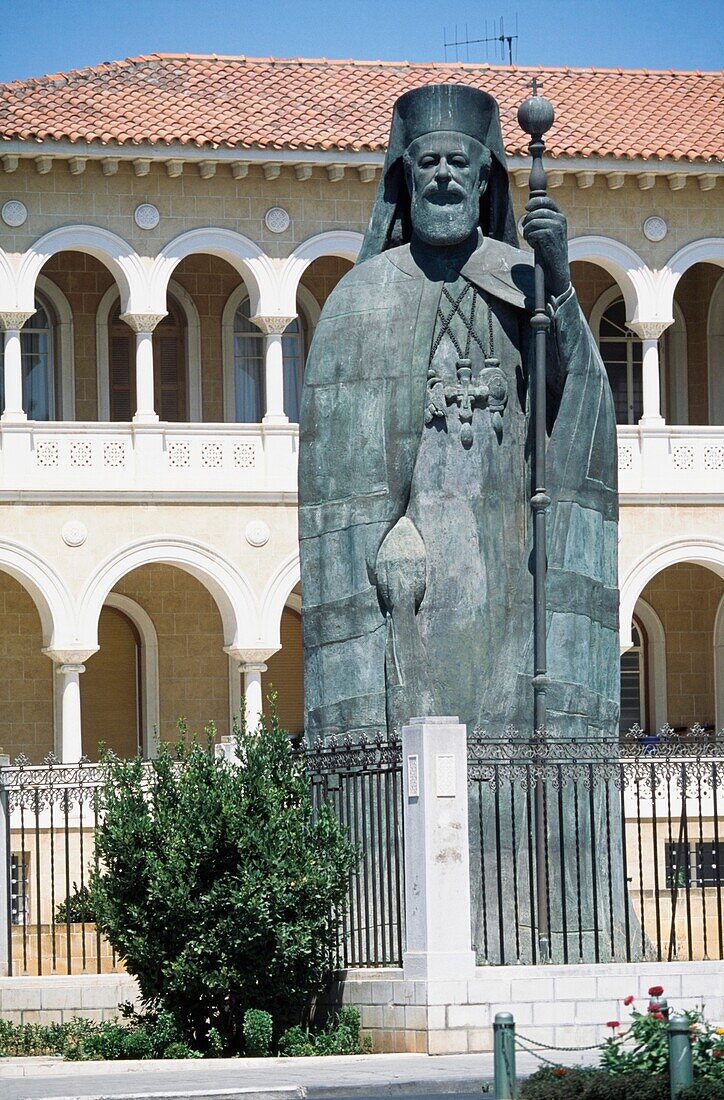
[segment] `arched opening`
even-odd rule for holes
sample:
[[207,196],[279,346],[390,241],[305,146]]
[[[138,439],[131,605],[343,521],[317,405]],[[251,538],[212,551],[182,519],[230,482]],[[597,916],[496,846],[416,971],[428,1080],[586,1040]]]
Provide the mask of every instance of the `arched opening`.
[[[59,419],[60,402],[60,362],[56,315],[51,303],[45,295],[39,292],[35,295],[35,312],[26,322],[20,333],[23,408],[29,420],[42,422]],[[4,407],[5,397],[4,372],[0,370],[0,407]]]
[[267,660],[267,670],[262,679],[264,717],[269,718],[268,692],[272,687],[277,693],[277,707],[280,725],[292,735],[300,735],[304,729],[304,699],[303,654],[299,595],[293,595],[282,613],[280,628],[281,649]]
[[4,571],[0,571],[0,698],[0,747],[13,759],[24,753],[33,763],[40,763],[54,748],[53,665],[43,653],[43,629],[38,611],[30,594],[19,581]]
[[632,626],[632,646],[621,655],[620,664],[620,730],[624,734],[635,726],[643,730],[648,730],[648,688],[646,672],[646,661],[647,639],[645,629],[635,617]]
[[[153,335],[154,379],[154,405],[161,421],[172,422],[183,422],[187,420],[189,403],[186,346],[186,321],[184,311],[176,299],[169,295],[166,315],[155,328]],[[109,417],[111,421],[129,422],[136,410],[136,372],[135,335],[121,317],[120,301],[112,311],[109,319],[108,350]]]
[[[724,329],[724,324],[717,326],[714,309],[718,285],[722,278],[721,267],[711,263],[699,262],[685,271],[675,288],[674,302],[685,322],[688,383],[687,390],[688,424],[701,425],[724,423],[723,386],[720,380],[722,372],[722,360],[716,356],[716,339],[712,340],[712,325]],[[724,315],[724,305],[719,313]],[[712,343],[715,349],[712,357]]]
[[709,307],[707,322],[707,348],[709,407],[709,424],[720,426],[724,426],[724,275],[720,275],[715,285]]
[[111,606],[104,606],[101,612],[98,629],[99,651],[88,660],[82,679],[82,725],[84,754],[96,761],[103,747],[112,751],[121,757],[130,758],[143,751],[143,725],[144,703],[142,688],[142,641],[134,623],[122,610]]
[[690,729],[697,723],[703,727],[713,729],[716,719],[715,674],[715,625],[717,610],[724,595],[724,579],[708,567],[689,561],[680,561],[661,570],[644,587],[641,597],[656,614],[663,628],[665,640],[667,720],[670,726],[679,731]]

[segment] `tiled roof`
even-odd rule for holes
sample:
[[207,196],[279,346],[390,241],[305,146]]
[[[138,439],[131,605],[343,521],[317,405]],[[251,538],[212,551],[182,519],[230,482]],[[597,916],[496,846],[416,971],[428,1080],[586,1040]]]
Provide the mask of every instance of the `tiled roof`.
[[163,54],[155,54],[0,86],[0,135],[4,140],[91,142],[128,145],[179,143],[202,147],[383,151],[393,102],[403,92],[419,84],[446,82],[473,84],[490,92],[499,100],[508,153],[525,153],[525,137],[516,124],[516,109],[534,72],[540,79],[542,91],[556,106],[557,120],[547,140],[550,155],[709,161],[722,159],[723,73],[699,72],[554,68],[542,69],[461,64],[426,64],[300,59],[291,60]]

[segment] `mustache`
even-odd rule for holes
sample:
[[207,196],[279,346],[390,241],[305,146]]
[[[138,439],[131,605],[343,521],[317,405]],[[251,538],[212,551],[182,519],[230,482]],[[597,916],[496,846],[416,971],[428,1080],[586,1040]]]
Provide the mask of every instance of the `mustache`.
[[464,202],[467,196],[465,191],[456,185],[448,185],[441,187],[434,183],[432,183],[422,191],[421,196],[424,200],[434,205],[457,205]]

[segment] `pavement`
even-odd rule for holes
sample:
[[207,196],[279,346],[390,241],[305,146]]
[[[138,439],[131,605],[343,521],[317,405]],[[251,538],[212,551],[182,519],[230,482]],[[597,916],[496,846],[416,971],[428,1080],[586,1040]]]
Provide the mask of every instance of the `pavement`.
[[[66,1062],[57,1058],[4,1058],[0,1060],[0,1097],[4,1100],[189,1100],[342,1100],[366,1097],[421,1097],[433,1094],[466,1095],[492,1093],[493,1065],[492,1054],[433,1056],[414,1054],[384,1054],[376,1055],[271,1059],[230,1059],[182,1061]],[[517,1054],[517,1075],[525,1077],[540,1065],[531,1055]]]

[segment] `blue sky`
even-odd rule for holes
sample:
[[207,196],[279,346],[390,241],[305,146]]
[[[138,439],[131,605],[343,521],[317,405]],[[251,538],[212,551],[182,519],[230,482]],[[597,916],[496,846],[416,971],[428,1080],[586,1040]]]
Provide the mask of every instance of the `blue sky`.
[[[20,79],[152,52],[177,52],[432,61],[445,61],[444,37],[467,37],[478,38],[504,20],[505,33],[514,33],[517,14],[516,62],[521,65],[595,65],[604,67],[706,69],[721,68],[724,55],[724,0],[506,0],[312,0],[0,0],[5,31],[0,42],[0,81]],[[492,47],[470,46],[469,61],[499,60]],[[467,60],[467,51],[460,50],[460,60]]]

